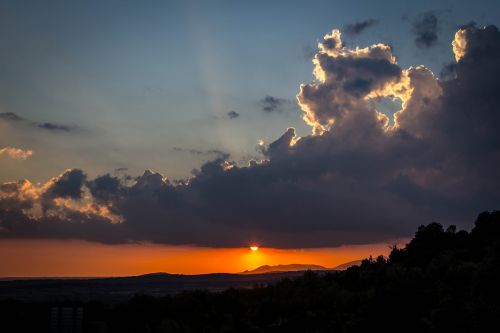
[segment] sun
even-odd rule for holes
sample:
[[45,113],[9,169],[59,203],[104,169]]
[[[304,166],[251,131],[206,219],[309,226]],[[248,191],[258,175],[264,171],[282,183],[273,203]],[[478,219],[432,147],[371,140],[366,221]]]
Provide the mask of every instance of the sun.
[[254,251],[254,252],[259,250],[259,247],[257,246],[250,246],[250,250],[253,251]]

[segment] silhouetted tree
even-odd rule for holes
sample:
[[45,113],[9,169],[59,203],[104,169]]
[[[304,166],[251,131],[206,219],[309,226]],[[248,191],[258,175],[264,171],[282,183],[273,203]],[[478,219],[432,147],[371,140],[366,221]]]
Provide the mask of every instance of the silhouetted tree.
[[[393,247],[388,258],[381,257],[364,259],[360,266],[355,266],[341,272],[305,272],[303,276],[295,279],[288,278],[269,286],[256,286],[252,289],[229,289],[223,292],[193,291],[165,297],[138,295],[125,304],[112,306],[96,303],[84,303],[86,328],[93,322],[104,321],[110,332],[364,332],[368,331],[401,332],[485,332],[500,326],[500,211],[480,213],[471,232],[458,231],[454,225],[444,229],[442,225],[434,223],[419,227],[413,239],[403,248]],[[7,314],[7,320],[2,320],[6,331],[13,332],[19,327],[43,332],[45,326],[35,325],[51,304],[35,304],[4,300],[0,304],[0,313]]]

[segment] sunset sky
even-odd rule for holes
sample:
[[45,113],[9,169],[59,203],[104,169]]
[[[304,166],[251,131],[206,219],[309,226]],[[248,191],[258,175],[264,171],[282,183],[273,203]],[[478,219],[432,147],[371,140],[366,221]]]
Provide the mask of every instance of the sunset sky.
[[78,3],[62,1],[1,1],[0,12],[0,276],[117,276],[163,271],[177,273],[237,272],[263,265],[302,263],[332,267],[352,260],[388,253],[390,246],[410,238],[419,225],[435,221],[469,229],[480,211],[499,209],[500,191],[500,108],[500,14],[497,1],[242,1],[86,1]]

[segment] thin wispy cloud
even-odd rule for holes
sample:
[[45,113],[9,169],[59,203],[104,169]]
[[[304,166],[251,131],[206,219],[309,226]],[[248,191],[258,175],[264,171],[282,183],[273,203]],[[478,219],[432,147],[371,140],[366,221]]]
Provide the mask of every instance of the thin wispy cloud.
[[51,131],[58,131],[69,132],[75,129],[75,127],[73,126],[59,124],[49,123],[48,124],[47,122],[36,125],[40,128]]
[[266,113],[280,113],[286,111],[292,110],[292,109],[296,108],[296,104],[295,104],[290,100],[283,98],[276,97],[269,95],[267,95],[258,102],[260,106],[262,111]]
[[73,131],[78,130],[78,126],[70,125],[48,122],[38,122],[29,120],[14,113],[10,112],[6,112],[4,113],[0,113],[0,121],[4,121],[9,122],[16,124],[24,124],[32,127],[54,132],[69,132]]
[[214,149],[203,150],[187,148],[175,147],[172,150],[176,152],[186,153],[194,155],[224,155],[227,154],[220,150]]
[[345,32],[346,34],[351,36],[355,36],[359,35],[367,30],[372,27],[379,23],[379,21],[375,19],[368,19],[366,20],[352,23],[348,24],[345,28]]
[[0,113],[0,120],[18,122],[22,122],[26,120],[14,113],[10,112],[6,112],[4,113]]
[[436,13],[432,11],[428,11],[419,15],[414,21],[412,25],[412,30],[415,36],[415,42],[416,46],[423,49],[432,47],[437,43],[438,39],[438,33],[440,24],[439,19]]

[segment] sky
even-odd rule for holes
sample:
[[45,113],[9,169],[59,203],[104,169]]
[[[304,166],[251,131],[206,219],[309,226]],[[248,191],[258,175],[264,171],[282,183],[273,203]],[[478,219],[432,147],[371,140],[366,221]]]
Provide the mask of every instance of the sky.
[[[294,263],[305,260],[330,267],[352,259],[388,253],[389,245],[410,237],[419,225],[435,221],[470,229],[478,212],[498,209],[499,194],[494,185],[500,180],[500,136],[494,125],[500,120],[498,95],[500,68],[500,11],[497,1],[286,1],[109,1],[70,3],[66,1],[3,1],[0,5],[0,238],[1,256],[2,276],[66,275],[97,276],[159,271],[198,273],[213,271],[239,271],[254,267],[257,261],[246,260],[249,245],[260,245],[262,263]],[[73,255],[52,260],[60,247]],[[123,253],[138,252],[132,261]],[[209,256],[221,259],[207,266]],[[89,257],[100,260],[86,264]]]

